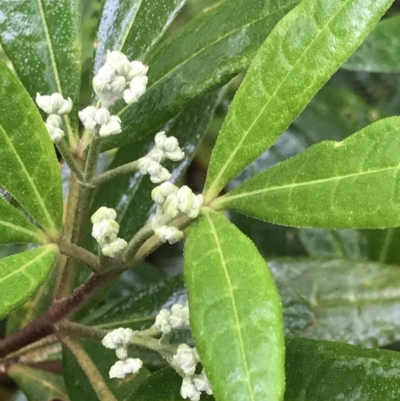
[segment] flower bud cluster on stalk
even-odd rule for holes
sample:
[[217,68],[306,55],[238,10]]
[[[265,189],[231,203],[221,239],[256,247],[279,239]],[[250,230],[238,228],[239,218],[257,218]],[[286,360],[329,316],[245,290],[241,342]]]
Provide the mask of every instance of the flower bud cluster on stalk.
[[[183,305],[179,304],[174,304],[171,308],[171,310],[163,309],[158,313],[153,326],[163,336],[158,341],[160,348],[160,352],[171,366],[182,376],[182,383],[180,393],[183,399],[188,399],[192,401],[199,401],[202,392],[212,395],[213,394],[210,383],[204,369],[197,373],[200,360],[197,350],[184,343],[177,346],[174,352],[168,357],[163,353],[161,340],[172,333],[172,330],[186,328],[190,328],[188,302]],[[115,363],[111,368],[109,374],[111,378],[116,378],[123,379],[130,373],[136,374],[142,365],[142,360],[135,358],[128,358],[128,350],[129,344],[135,344],[134,340],[135,332],[130,329],[119,328],[109,333],[103,338],[102,343],[106,348],[115,349],[117,356],[120,360]],[[172,346],[164,344],[164,348]],[[137,332],[136,335],[144,336]]]

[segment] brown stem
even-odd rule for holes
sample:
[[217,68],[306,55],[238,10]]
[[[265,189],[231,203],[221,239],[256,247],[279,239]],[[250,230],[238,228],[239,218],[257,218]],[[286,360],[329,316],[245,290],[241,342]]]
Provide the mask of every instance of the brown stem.
[[71,352],[74,355],[80,366],[88,378],[92,386],[92,387],[100,401],[117,401],[117,400],[109,389],[104,381],[104,379],[100,373],[90,357],[86,352],[82,346],[73,338],[61,332],[56,333],[60,340]]

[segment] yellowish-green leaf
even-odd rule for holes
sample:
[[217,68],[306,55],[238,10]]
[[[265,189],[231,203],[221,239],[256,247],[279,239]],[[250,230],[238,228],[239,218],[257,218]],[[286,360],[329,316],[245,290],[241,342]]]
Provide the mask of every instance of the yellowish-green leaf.
[[325,141],[314,146],[297,156],[273,167],[255,176],[231,192],[215,201],[214,206],[218,209],[223,208],[232,209],[247,215],[278,224],[298,227],[347,228],[383,228],[400,226],[400,183],[399,179],[400,165],[400,117],[391,117],[372,124],[341,142]]
[[279,22],[263,44],[253,61],[247,75],[234,99],[212,154],[205,188],[206,202],[216,196],[228,182],[273,144],[277,138],[304,108],[323,85],[360,44],[394,0],[304,0]]
[[282,401],[284,389],[284,347],[281,302],[271,275],[265,262],[251,241],[223,216],[207,209],[191,228],[185,249],[185,279],[188,290],[191,326],[200,358],[210,380],[215,397],[219,401],[262,401]]
[[0,317],[4,316],[17,306],[29,299],[31,295],[35,292],[45,279],[51,267],[57,253],[57,247],[54,245],[47,245],[32,250],[20,253],[4,258],[0,260]]

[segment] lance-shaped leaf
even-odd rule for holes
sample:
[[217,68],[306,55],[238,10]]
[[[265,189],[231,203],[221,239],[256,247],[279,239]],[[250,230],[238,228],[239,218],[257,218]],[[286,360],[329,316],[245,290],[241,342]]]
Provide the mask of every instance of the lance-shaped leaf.
[[229,181],[273,144],[277,138],[309,102],[315,94],[331,76],[361,43],[394,0],[339,0],[333,2],[329,0],[305,0],[278,23],[257,54],[241,86],[234,99],[212,154],[205,188],[206,198],[213,199]]
[[138,103],[123,108],[120,112],[125,132],[113,138],[107,138],[104,148],[109,149],[136,140],[165,123],[179,112],[194,98],[224,84],[234,75],[246,68],[258,49],[277,22],[300,1],[298,0],[283,0],[279,1],[269,0],[230,0],[224,1],[202,13],[174,35],[163,41],[144,60],[149,66],[149,82],[147,92]]
[[2,197],[0,195],[0,243],[2,244],[28,242],[27,243],[45,242],[46,240],[44,233],[30,222],[13,206]]
[[61,176],[55,152],[48,133],[39,113],[28,94],[13,73],[0,61],[0,185],[4,186],[35,220],[50,234],[55,235],[61,226],[62,214]]
[[343,68],[351,70],[392,73],[400,72],[400,38],[398,32],[400,24],[400,16],[397,16],[381,21],[375,28],[359,48],[344,65]]
[[35,369],[28,366],[19,365],[15,364],[10,367],[7,372],[24,392],[30,401],[52,401],[56,400],[61,401],[70,401],[66,393],[62,376],[56,374]]
[[[69,97],[73,100],[75,113],[79,95],[81,70],[81,5],[79,0],[12,0],[0,0],[0,40],[7,55],[12,62],[18,76],[31,96],[35,98],[37,92],[44,94],[59,92],[65,97]],[[70,139],[73,134],[69,117],[65,116],[64,120]],[[77,128],[77,118],[74,118],[73,124],[75,129]]]
[[300,227],[347,228],[378,228],[395,227],[400,225],[399,183],[398,176],[400,168],[400,117],[393,117],[378,121],[341,142],[326,141],[313,146],[301,154],[269,169],[255,176],[228,194],[215,201],[215,207],[233,209],[247,215],[279,224]]
[[400,387],[398,381],[398,377],[400,369],[400,356],[398,352],[382,350],[371,350],[340,343],[296,339],[287,341],[286,348],[286,383],[285,401],[335,401],[339,400],[354,401],[358,400],[379,401],[397,401],[400,396]]
[[4,258],[0,260],[0,285],[1,289],[0,296],[0,318],[9,313],[12,309],[26,301],[37,289],[43,282],[47,275],[57,253],[57,248],[54,244],[41,247]]
[[281,401],[284,389],[284,351],[281,302],[270,273],[264,260],[251,241],[223,216],[207,209],[192,227],[185,247],[185,279],[188,289],[191,326],[200,358],[210,380],[217,401],[256,400]]
[[98,40],[99,44],[96,51],[95,68],[95,73],[105,63],[106,50],[119,50],[126,54],[130,60],[144,60],[144,58],[151,48],[158,42],[187,0],[124,0],[116,2],[113,0],[106,0],[101,18],[98,35]]
[[305,337],[318,340],[341,341],[365,347],[382,347],[394,341],[400,340],[400,319],[397,312],[400,306],[400,267],[362,261],[353,261],[338,259],[283,258],[268,261],[272,273],[282,298],[286,333],[292,336]]

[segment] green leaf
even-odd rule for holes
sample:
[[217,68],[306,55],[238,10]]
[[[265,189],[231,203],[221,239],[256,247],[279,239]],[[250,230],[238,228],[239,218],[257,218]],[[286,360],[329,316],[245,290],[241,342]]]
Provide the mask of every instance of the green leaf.
[[230,193],[216,200],[215,207],[232,209],[253,217],[279,224],[300,227],[347,228],[382,228],[400,226],[400,206],[397,200],[398,195],[396,189],[398,185],[397,173],[400,169],[400,117],[393,117],[378,121],[341,142],[326,141],[313,146],[301,154],[269,169],[257,175]]
[[[109,378],[109,371],[112,365],[118,360],[114,350],[106,349],[101,343],[90,340],[82,340],[81,344],[103,377],[106,384],[118,401],[126,401],[130,400],[135,387],[141,383],[149,374],[148,370],[143,366],[137,375],[129,375],[123,380]],[[72,401],[98,401],[98,398],[85,374],[75,358],[69,350],[63,347],[63,375],[68,394]]]
[[57,253],[57,248],[54,244],[41,247],[4,258],[0,260],[0,287],[2,290],[0,293],[0,318],[4,316],[17,306],[29,299],[31,295],[35,292],[45,279],[51,267]]
[[300,0],[283,0],[279,1],[263,0],[230,0],[224,1],[202,13],[172,36],[163,41],[144,60],[149,66],[149,83],[147,91],[138,103],[123,108],[120,113],[125,132],[105,141],[104,149],[110,149],[138,139],[165,123],[179,112],[194,98],[224,84],[233,76],[247,67],[255,53],[274,26],[288,11],[298,4]]
[[400,322],[396,315],[400,305],[400,270],[398,266],[392,266],[360,261],[337,259],[333,260],[297,258],[284,258],[273,260],[268,262],[281,296],[284,307],[285,326],[287,334],[298,337],[304,337],[321,340],[341,341],[366,347],[382,347],[394,341],[400,340]]
[[395,264],[400,265],[400,255],[399,251],[400,243],[400,228],[390,228],[386,230],[368,230],[366,234],[368,242],[368,255],[369,259],[376,261],[380,263]]
[[[93,207],[93,211],[104,205],[116,209],[120,228],[119,236],[128,240],[147,222],[154,209],[154,203],[151,198],[151,191],[155,186],[148,177],[135,172],[135,173],[127,175],[113,181],[113,191],[110,191],[108,183],[99,188]],[[184,175],[205,135],[211,119],[220,100],[219,91],[215,91],[194,100],[174,119],[167,124],[164,128],[168,136],[175,136],[179,141],[180,146],[185,153],[185,157],[180,163],[168,162],[164,164],[172,174],[171,182],[175,183]],[[111,164],[110,169],[114,168],[142,157],[150,147],[154,146],[153,138],[146,138],[143,140],[120,148]]]
[[39,370],[26,366],[14,364],[6,371],[15,381],[27,396],[29,401],[53,401],[56,399],[60,401],[70,401],[66,393],[62,376],[52,373]]
[[[12,62],[18,76],[31,96],[35,98],[37,92],[44,94],[59,92],[65,97],[71,97],[75,106],[71,115],[76,115],[79,97],[81,70],[81,5],[79,0],[29,0],[0,0],[0,40],[7,55]],[[64,122],[70,139],[73,134],[69,116],[64,116]],[[77,129],[77,116],[73,122],[73,129]]]
[[382,350],[372,350],[364,349],[345,344],[307,340],[289,340],[286,345],[286,383],[285,401],[335,401],[339,400],[352,401],[366,400],[371,401],[397,401],[400,396],[400,387],[398,381],[398,377],[400,369],[400,356],[397,352]]
[[370,34],[360,47],[344,65],[343,68],[351,70],[356,70],[374,72],[395,73],[400,71],[400,39],[398,33],[398,29],[400,25],[400,15],[381,21]]
[[151,48],[158,42],[183,6],[187,0],[123,0],[116,3],[115,0],[106,0],[101,18],[98,35],[99,46],[97,47],[95,65],[95,72],[105,63],[106,50],[120,50],[132,60],[143,60]]
[[[158,371],[147,377],[136,389],[132,396],[128,401],[183,401],[182,397],[180,394],[180,388],[182,383],[182,379],[172,368],[168,367]],[[202,392],[201,401],[210,400],[214,400],[214,398],[203,393]]]
[[284,388],[284,351],[281,302],[266,264],[252,242],[224,217],[214,212],[207,210],[191,228],[185,250],[185,279],[188,289],[192,331],[200,357],[211,383],[217,401],[253,400],[263,400],[278,401],[282,399]]
[[30,222],[13,206],[3,198],[0,195],[0,243],[3,244],[27,242],[28,243],[45,243],[46,239],[44,233]]
[[393,2],[393,0],[339,0],[333,2],[329,0],[303,0],[298,6],[279,22],[256,55],[244,80],[234,99],[212,154],[205,187],[206,201],[215,197],[229,181],[274,143],[277,138],[309,102],[315,94],[331,76],[359,45]]
[[56,235],[61,226],[63,206],[62,202],[61,179],[60,171],[53,145],[50,140],[49,135],[37,109],[21,84],[4,63],[0,62],[0,169],[1,173],[0,182],[37,222],[51,235]]

